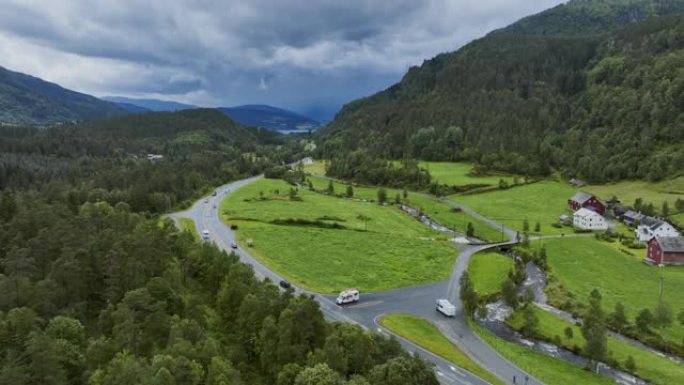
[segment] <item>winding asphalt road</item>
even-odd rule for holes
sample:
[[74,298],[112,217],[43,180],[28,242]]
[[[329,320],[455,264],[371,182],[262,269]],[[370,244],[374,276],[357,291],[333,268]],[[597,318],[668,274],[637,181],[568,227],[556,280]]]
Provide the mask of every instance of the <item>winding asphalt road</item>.
[[[392,334],[380,325],[378,320],[382,315],[396,313],[407,313],[428,319],[436,325],[445,336],[481,366],[507,383],[512,385],[515,377],[517,384],[532,385],[541,385],[541,382],[529,375],[501,356],[483,341],[471,330],[461,309],[459,278],[467,268],[472,255],[480,251],[514,243],[513,240],[496,244],[471,246],[461,245],[459,254],[448,281],[375,293],[362,293],[362,301],[352,306],[341,307],[336,305],[334,296],[315,294],[294,286],[295,292],[314,296],[326,318],[333,321],[350,322],[358,325],[367,330],[374,330],[384,334]],[[262,279],[267,278],[276,283],[280,282],[282,278],[255,259],[245,249],[232,250],[230,244],[236,241],[235,233],[220,220],[220,205],[222,200],[232,192],[261,178],[259,176],[227,184],[216,189],[217,195],[199,201],[187,210],[169,215],[172,219],[187,218],[193,220],[199,233],[208,229],[210,240],[220,248],[229,252],[234,250],[242,261],[253,266],[255,274]],[[407,350],[413,352],[434,363],[439,382],[446,385],[484,385],[488,382],[465,370],[400,337],[395,335]],[[455,317],[447,318],[435,311],[435,301],[439,298],[448,298],[458,309]],[[495,228],[502,229],[512,240],[516,233],[462,206],[458,206],[468,213]],[[445,203],[457,205],[446,200]]]

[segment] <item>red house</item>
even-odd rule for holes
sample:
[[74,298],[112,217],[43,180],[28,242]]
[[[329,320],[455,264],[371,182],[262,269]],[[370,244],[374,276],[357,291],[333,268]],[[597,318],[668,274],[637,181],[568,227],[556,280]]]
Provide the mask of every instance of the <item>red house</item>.
[[684,265],[684,237],[653,237],[648,243],[647,255],[645,259],[645,263],[656,265]]
[[568,200],[568,208],[574,212],[579,210],[582,208],[586,208],[591,210],[603,216],[605,212],[605,206],[594,195],[584,192],[580,191],[575,194],[572,198]]

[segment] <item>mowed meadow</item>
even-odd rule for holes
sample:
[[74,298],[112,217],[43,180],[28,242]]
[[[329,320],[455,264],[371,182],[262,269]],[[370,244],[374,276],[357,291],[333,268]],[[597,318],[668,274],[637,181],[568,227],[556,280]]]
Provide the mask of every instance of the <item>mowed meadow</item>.
[[507,189],[497,190],[471,195],[453,195],[448,198],[466,206],[485,216],[514,230],[522,232],[524,221],[528,221],[530,233],[534,233],[535,224],[540,223],[540,234],[564,234],[572,233],[573,229],[569,227],[556,228],[553,225],[558,223],[558,217],[562,214],[571,214],[567,208],[567,200],[578,191],[567,183],[550,180],[543,180],[538,182],[512,187]]
[[316,292],[333,293],[349,287],[357,287],[363,291],[376,291],[443,280],[447,279],[457,253],[443,235],[430,229],[394,206],[336,197],[300,189],[297,201],[290,198],[291,186],[283,181],[263,179],[235,191],[221,205],[222,220],[230,225],[238,225],[238,240],[242,247],[247,247],[247,239],[253,240],[253,246],[248,250],[263,263],[298,285]]
[[[547,251],[549,266],[554,277],[580,302],[585,303],[590,292],[595,288],[599,290],[603,299],[603,307],[606,312],[612,312],[616,303],[621,302],[626,308],[626,313],[632,324],[638,312],[645,308],[653,310],[659,302],[661,278],[663,283],[663,300],[669,304],[676,315],[684,309],[684,298],[681,294],[684,290],[684,267],[669,266],[661,268],[648,265],[642,262],[647,249],[629,250],[633,255],[628,255],[619,250],[621,246],[618,242],[612,243],[596,240],[593,236],[579,238],[553,239],[545,240],[543,244]],[[681,342],[684,338],[684,326],[675,320],[671,326],[662,328],[653,328],[665,338],[675,342]],[[549,291],[549,299],[558,307],[569,299],[561,292]],[[533,242],[532,247],[540,247],[542,242]]]

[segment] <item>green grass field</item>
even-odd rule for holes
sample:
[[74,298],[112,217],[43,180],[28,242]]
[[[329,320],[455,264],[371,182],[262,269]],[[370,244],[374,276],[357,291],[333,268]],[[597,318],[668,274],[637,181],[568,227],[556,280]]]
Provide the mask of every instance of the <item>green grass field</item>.
[[498,185],[501,178],[507,182],[512,185],[514,176],[505,173],[491,172],[489,175],[479,176],[472,175],[473,164],[468,162],[434,162],[422,161],[419,163],[421,168],[428,170],[432,178],[432,180],[441,184],[464,186],[465,185]]
[[326,166],[324,161],[320,160],[314,160],[313,164],[304,166],[304,171],[313,175],[321,176],[325,176]]
[[558,359],[541,354],[513,343],[502,340],[483,328],[471,322],[471,328],[488,344],[504,357],[542,382],[549,385],[614,385],[613,381],[607,378],[599,376],[568,363]]
[[501,285],[514,265],[513,261],[508,257],[499,253],[491,252],[482,252],[474,255],[471,260],[468,269],[470,276],[476,290],[480,296],[488,297],[498,294],[501,290]]
[[[333,293],[349,287],[357,287],[363,291],[376,291],[443,280],[447,279],[458,251],[448,245],[442,234],[433,231],[395,207],[332,197],[309,191],[300,191],[301,201],[290,201],[287,194],[291,186],[280,180],[259,180],[233,193],[222,203],[221,210],[224,222],[239,225],[238,240],[244,246],[247,239],[253,239],[254,243],[250,252],[268,266],[299,285],[316,292]],[[324,228],[320,226],[273,224],[273,220],[296,219],[339,224],[343,229]],[[369,218],[367,222],[359,219],[359,215]]]
[[[554,275],[564,287],[584,302],[591,291],[595,288],[599,290],[603,298],[603,305],[606,312],[611,312],[618,301],[625,305],[628,317],[632,320],[641,309],[646,308],[654,309],[658,301],[660,281],[662,275],[664,286],[664,300],[671,305],[675,314],[684,309],[684,298],[681,294],[684,290],[684,267],[668,267],[660,268],[647,265],[641,262],[647,250],[629,250],[636,255],[631,256],[619,251],[620,243],[607,243],[590,237],[582,238],[551,239],[544,242],[547,252],[549,265]],[[681,342],[684,337],[684,327],[675,321],[671,327],[656,330],[669,340]],[[554,298],[550,296],[549,300],[559,303],[564,302],[565,298]],[[535,246],[540,244],[535,242]]]
[[200,240],[200,237],[197,231],[194,221],[188,218],[179,218],[178,220],[182,230],[190,232],[195,240],[198,241]]
[[633,205],[636,198],[642,198],[644,202],[653,204],[657,212],[660,212],[664,201],[667,201],[671,211],[674,211],[674,205],[677,198],[684,199],[684,177],[680,177],[673,179],[659,182],[637,181],[623,181],[613,184],[584,186],[583,190],[593,193],[605,200],[610,198],[616,195],[625,205]]
[[[636,347],[628,343],[609,336],[608,341],[608,348],[610,356],[615,359],[623,365],[630,355],[634,358],[636,365],[635,374],[657,385],[684,384],[684,367],[666,358]],[[580,347],[584,346],[585,342],[579,327],[556,316],[540,309],[535,306],[534,310],[539,320],[539,326],[538,333],[550,339],[560,338],[561,345],[569,349],[576,345]],[[508,319],[506,323],[519,330],[523,322],[521,312],[517,312]],[[567,338],[564,333],[565,327],[571,327],[573,331],[573,338]]]
[[[475,236],[486,241],[497,242],[501,240],[501,234],[498,230],[493,228],[463,212],[454,212],[450,206],[426,194],[420,193],[408,192],[408,196],[406,200],[408,205],[418,210],[422,210],[427,216],[447,227],[465,233],[468,221],[472,223],[475,229]],[[363,199],[371,201],[377,200],[378,187],[354,186],[354,198]],[[323,190],[327,188],[330,180],[326,178],[312,176],[308,178],[312,183],[315,190]],[[337,181],[333,181],[333,186],[335,194],[343,194],[346,192],[347,184]],[[395,189],[386,189],[389,200],[394,200],[398,194],[403,200],[403,190]]]
[[494,385],[504,385],[502,381],[481,367],[470,358],[447,339],[441,333],[433,324],[423,319],[411,315],[401,314],[392,314],[381,317],[380,324],[400,336],[449,361],[460,367],[469,371]]
[[559,229],[552,227],[552,223],[557,223],[559,215],[569,213],[567,206],[567,200],[575,194],[576,189],[565,183],[546,180],[527,185],[506,189],[470,195],[455,195],[448,197],[454,201],[459,202],[481,214],[510,228],[522,232],[524,219],[528,220],[530,228],[530,233],[534,233],[535,222],[539,222],[541,226],[541,234],[548,234],[572,233],[574,229],[567,227]]
[[675,224],[680,226],[684,226],[684,213],[680,213],[680,214],[673,215],[667,218],[669,220]]

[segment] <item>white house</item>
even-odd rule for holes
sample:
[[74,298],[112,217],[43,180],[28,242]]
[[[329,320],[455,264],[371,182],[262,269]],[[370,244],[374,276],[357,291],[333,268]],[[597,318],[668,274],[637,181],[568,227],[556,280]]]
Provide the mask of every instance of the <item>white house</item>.
[[300,161],[302,165],[306,166],[308,165],[312,165],[314,162],[314,160],[310,157],[305,157]]
[[604,217],[594,211],[585,208],[581,208],[573,214],[573,223],[574,227],[584,230],[608,230],[608,225]]
[[651,217],[643,216],[635,232],[636,239],[640,242],[647,242],[656,236],[661,237],[677,237],[681,235],[673,226],[663,220]]

